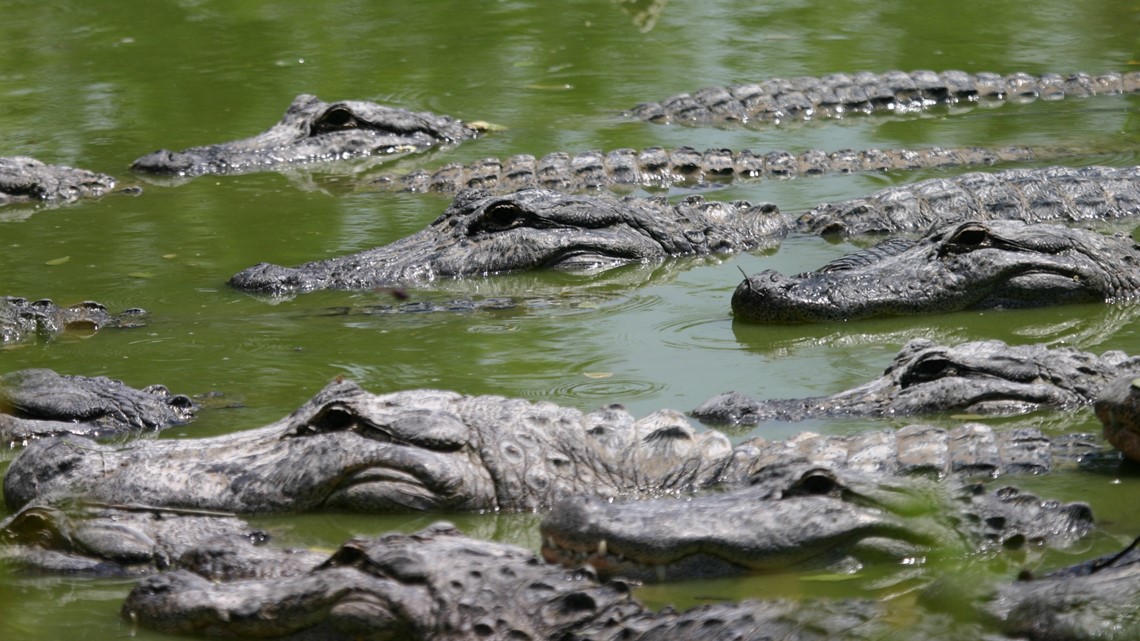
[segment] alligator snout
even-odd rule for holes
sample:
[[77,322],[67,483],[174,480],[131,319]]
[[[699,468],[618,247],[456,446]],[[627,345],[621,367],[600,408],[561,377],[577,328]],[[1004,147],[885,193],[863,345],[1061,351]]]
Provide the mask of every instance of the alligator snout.
[[185,154],[162,149],[146,155],[136,160],[131,166],[132,171],[154,174],[182,176],[187,175],[194,166],[194,159]]

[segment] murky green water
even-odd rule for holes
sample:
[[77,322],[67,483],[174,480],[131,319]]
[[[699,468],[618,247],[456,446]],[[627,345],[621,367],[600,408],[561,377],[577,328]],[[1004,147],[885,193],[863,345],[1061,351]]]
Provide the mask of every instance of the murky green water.
[[[349,376],[373,391],[431,387],[550,400],[587,410],[618,401],[638,415],[663,407],[689,410],[713,394],[733,388],[768,397],[826,394],[880,372],[902,342],[919,335],[954,341],[992,337],[1014,342],[1054,340],[1098,351],[1111,348],[1140,352],[1133,310],[1092,306],[1028,312],[979,313],[793,328],[737,327],[731,323],[727,300],[743,269],[807,270],[852,248],[815,239],[790,239],[774,254],[628,269],[601,281],[542,274],[456,284],[418,297],[453,297],[475,292],[599,295],[582,303],[463,314],[329,315],[327,309],[389,302],[380,294],[320,293],[272,305],[229,290],[223,284],[234,272],[260,261],[292,264],[384,244],[421,228],[447,206],[447,198],[355,191],[351,176],[299,173],[200,178],[177,186],[147,183],[127,172],[131,160],[158,147],[177,149],[252,135],[275,123],[295,94],[380,101],[504,125],[506,130],[452,149],[402,160],[393,167],[404,169],[496,156],[657,145],[793,150],[944,145],[1056,144],[1090,151],[1074,163],[1136,164],[1138,97],[1042,102],[896,118],[861,118],[753,129],[662,127],[627,120],[621,109],[703,86],[784,76],[915,68],[1045,72],[1129,70],[1140,60],[1140,6],[1135,0],[910,2],[901,0],[760,3],[723,1],[664,4],[659,19],[649,24],[629,6],[603,0],[559,4],[516,2],[127,2],[5,1],[0,30],[0,155],[22,154],[106,172],[143,185],[146,193],[51,210],[0,210],[0,293],[69,303],[96,298],[114,309],[138,306],[152,311],[146,328],[0,350],[0,371],[48,366],[64,373],[113,376],[136,386],[159,382],[188,395],[218,390],[242,408],[210,410],[171,437],[209,435],[261,425],[290,412],[336,375]],[[116,616],[128,583],[8,578],[0,581],[0,639],[118,638],[130,631]],[[740,184],[711,197],[773,202],[792,210],[934,175],[921,172]],[[1065,474],[1023,484],[1065,498],[1091,500],[1110,533],[1124,538],[1140,531],[1133,504],[1140,482],[1125,475]],[[331,546],[352,535],[421,527],[435,517],[312,516],[264,519],[285,541]],[[645,590],[653,603],[811,592],[816,583],[794,577]],[[534,545],[534,516],[454,517],[471,533]],[[850,432],[883,426],[867,421],[765,426],[756,432],[775,438],[803,429]],[[1053,432],[1098,429],[1090,413],[1030,418]],[[854,581],[828,586],[827,593],[862,590]]]

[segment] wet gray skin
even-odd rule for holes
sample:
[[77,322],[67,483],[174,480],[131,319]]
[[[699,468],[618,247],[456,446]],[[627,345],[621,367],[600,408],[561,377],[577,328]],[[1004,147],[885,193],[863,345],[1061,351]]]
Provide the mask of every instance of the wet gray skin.
[[1140,379],[1135,372],[1127,372],[1102,389],[1093,406],[1097,417],[1103,425],[1103,434],[1108,441],[1130,459],[1140,461]]
[[15,442],[64,434],[74,434],[95,438],[160,430],[193,420],[199,405],[187,395],[173,394],[163,385],[152,385],[140,390],[126,385],[122,382],[104,377],[65,376],[48,369],[27,369],[0,375],[0,441]]
[[146,312],[136,307],[113,315],[102,303],[87,301],[68,307],[62,307],[47,298],[34,301],[19,297],[0,296],[0,344],[31,339],[37,337],[49,339],[66,331],[93,332],[105,327],[136,327],[144,324]]
[[333,382],[290,416],[265,427],[204,439],[152,440],[103,445],[73,436],[34,442],[11,463],[4,479],[5,500],[13,510],[38,497],[80,495],[98,501],[251,513],[315,510],[325,508],[375,512],[431,510],[517,510],[544,508],[563,495],[586,492],[608,496],[700,488],[716,481],[732,450],[727,438],[718,433],[698,434],[678,412],[658,411],[638,421],[615,406],[588,414],[551,404],[491,396],[473,397],[425,389],[375,396],[348,382]]
[[306,573],[269,580],[213,580],[183,569],[143,579],[126,598],[121,614],[130,622],[170,634],[227,637],[341,640],[465,641],[469,639],[547,639],[613,641],[748,639],[771,638],[806,641],[880,639],[885,629],[881,609],[870,601],[750,601],[703,606],[681,613],[668,608],[656,612],[635,601],[626,583],[600,582],[589,569],[569,570],[540,562],[531,550],[462,536],[449,524],[440,523],[413,534],[396,534],[345,543],[320,566]]
[[1103,388],[1119,376],[1140,374],[1140,359],[1115,350],[1098,355],[1067,347],[1051,348],[1038,344],[1012,346],[1000,341],[979,341],[950,346],[940,345],[926,339],[915,339],[905,344],[879,378],[833,395],[798,399],[757,400],[741,392],[729,392],[712,397],[693,411],[693,416],[712,423],[752,424],[770,420],[800,420],[816,417],[839,416],[903,416],[954,412],[984,415],[1017,415],[1045,408],[1070,409],[1091,404]]
[[85,198],[98,198],[114,190],[117,183],[113,177],[87,170],[59,165],[49,165],[30,157],[17,156],[13,157],[0,157],[0,205],[28,202],[70,202]]
[[270,129],[253,137],[224,143],[195,147],[179,152],[160,150],[139,158],[132,165],[133,170],[142,173],[188,177],[210,174],[228,174],[275,170],[292,165],[334,161],[373,155],[418,152],[435,146],[453,144],[475,137],[484,127],[462,122],[450,117],[424,112],[415,112],[364,101],[324,102],[312,95],[302,94],[296,97],[280,121]]
[[1069,545],[1092,530],[1091,508],[1082,503],[1061,504],[1043,501],[1009,487],[987,493],[980,485],[843,472],[794,461],[775,464],[752,477],[750,486],[696,497],[609,502],[592,497],[571,497],[557,503],[542,521],[543,557],[572,566],[587,562],[603,576],[659,581],[717,577],[795,569],[855,570],[867,563],[900,563],[933,556],[973,554],[978,550]]
[[1135,540],[1122,550],[1037,576],[1024,570],[1016,581],[995,586],[959,585],[936,585],[921,596],[924,605],[936,607],[944,604],[972,600],[970,604],[984,622],[1013,638],[1035,641],[1089,641],[1111,639],[1134,639],[1140,634],[1140,557]]
[[262,263],[236,274],[229,285],[245,291],[278,294],[326,289],[367,289],[379,286],[423,284],[437,279],[473,277],[537,268],[550,268],[579,272],[594,272],[632,263],[660,261],[670,257],[732,253],[776,244],[783,236],[788,226],[773,205],[710,202],[694,196],[672,205],[663,199],[616,198],[602,195],[571,195],[535,189],[497,197],[480,190],[470,190],[457,195],[452,205],[426,229],[385,246],[343,257],[318,261],[291,268]]
[[788,277],[770,270],[750,276],[737,287],[732,298],[732,311],[737,320],[760,323],[787,323],[850,320],[880,316],[946,312],[971,309],[1026,307],[1085,302],[1112,302],[1135,298],[1140,291],[1140,250],[1130,238],[1053,225],[998,221],[956,223],[934,230],[916,242],[889,240],[862,252],[843,257],[815,271]]
[[99,576],[135,576],[149,574],[181,564],[185,554],[187,564],[209,558],[214,573],[224,570],[228,576],[253,576],[279,568],[295,568],[303,553],[274,553],[272,562],[261,568],[257,562],[264,557],[256,547],[270,540],[268,535],[231,514],[191,510],[175,510],[136,505],[116,505],[71,501],[59,504],[41,503],[29,504],[0,523],[0,558],[6,566],[21,572]]
[[723,434],[713,431],[697,432],[680,413],[664,409],[637,420],[617,405],[586,414],[552,404],[491,396],[470,397],[437,390],[414,390],[376,396],[344,381],[334,382],[291,415],[268,426],[204,439],[148,440],[104,445],[71,436],[33,442],[11,462],[4,479],[4,497],[11,510],[44,496],[81,496],[104,502],[253,513],[339,509],[373,512],[444,510],[543,510],[562,497],[575,494],[617,497],[654,495],[744,484],[755,473],[790,457],[880,475],[1039,474],[1102,449],[1100,444],[1082,435],[1048,437],[1031,428],[998,433],[981,424],[965,424],[951,431],[922,425],[848,436],[798,435],[782,443],[753,439],[734,448]]

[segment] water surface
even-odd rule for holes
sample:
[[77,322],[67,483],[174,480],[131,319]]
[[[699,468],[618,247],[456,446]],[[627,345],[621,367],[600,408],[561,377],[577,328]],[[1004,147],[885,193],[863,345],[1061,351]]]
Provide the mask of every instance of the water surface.
[[[506,129],[449,149],[402,159],[381,169],[406,170],[486,157],[657,145],[787,150],[1013,144],[1061,146],[1082,150],[1071,163],[1136,164],[1137,97],[1116,97],[935,110],[927,114],[737,128],[658,127],[621,116],[626,107],[704,86],[800,75],[921,68],[1030,73],[1126,71],[1137,66],[1138,7],[1122,0],[918,3],[899,0],[761,3],[730,1],[658,3],[655,21],[646,3],[439,2],[433,3],[164,1],[150,3],[9,1],[0,24],[0,152],[104,171],[145,189],[139,197],[118,196],[56,209],[12,208],[0,212],[0,294],[74,302],[94,298],[114,309],[139,306],[152,312],[147,327],[0,349],[0,371],[46,366],[67,374],[107,375],[137,386],[160,382],[181,393],[219,392],[241,408],[208,410],[169,438],[210,435],[262,425],[292,411],[335,376],[346,375],[373,392],[428,387],[548,400],[586,410],[621,402],[638,417],[661,407],[690,410],[712,395],[732,388],[764,397],[828,394],[878,374],[907,339],[1049,341],[1094,350],[1140,350],[1132,312],[1096,305],[1027,312],[980,312],[803,327],[752,327],[733,324],[727,302],[743,271],[811,269],[854,248],[813,238],[791,238],[774,252],[628,268],[600,279],[531,273],[412,292],[423,299],[520,293],[570,301],[505,310],[433,314],[336,314],[329,310],[392,303],[385,293],[314,293],[272,303],[227,289],[228,276],[258,261],[292,264],[367,249],[419,230],[447,207],[445,196],[379,194],[358,188],[352,170],[200,178],[172,186],[129,174],[130,161],[159,147],[177,149],[253,135],[275,122],[296,94],[378,101],[498,124]],[[0,583],[0,638],[118,638],[130,631],[116,614],[129,583],[11,577]],[[790,211],[952,171],[943,170],[743,183],[707,194],[711,199],[773,201]],[[1058,475],[1025,483],[1060,498],[1090,500],[1111,535],[1132,536],[1140,522],[1130,507],[1137,479],[1116,473]],[[421,527],[437,516],[383,517],[324,515],[264,519],[283,541],[332,547],[350,536]],[[687,604],[703,593],[735,598],[795,593],[814,583],[793,578],[657,588],[644,593],[653,602]],[[471,533],[534,546],[534,515],[450,516]],[[784,437],[804,428],[838,434],[903,423],[844,420],[768,425],[732,437]],[[1028,418],[1051,432],[1099,429],[1090,411]],[[850,580],[828,590],[859,592],[867,586]]]

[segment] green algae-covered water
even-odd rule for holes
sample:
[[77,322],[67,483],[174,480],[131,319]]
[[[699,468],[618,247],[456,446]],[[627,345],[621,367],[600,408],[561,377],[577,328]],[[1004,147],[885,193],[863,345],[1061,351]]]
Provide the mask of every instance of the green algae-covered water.
[[[743,270],[803,271],[853,249],[816,238],[791,238],[773,253],[629,268],[594,278],[539,273],[457,283],[411,296],[437,300],[471,294],[536,295],[568,301],[506,310],[429,314],[335,314],[329,310],[392,303],[384,293],[316,293],[271,303],[227,289],[231,274],[260,261],[293,264],[381,245],[420,229],[447,207],[445,196],[374,193],[360,187],[359,168],[200,178],[178,184],[149,182],[128,172],[130,161],[159,147],[175,150],[253,135],[273,125],[296,94],[375,101],[494,123],[504,129],[467,143],[368,170],[407,170],[493,156],[649,146],[774,150],[1022,144],[1083,149],[1072,164],[1136,165],[1138,97],[1111,97],[936,110],[926,114],[742,128],[659,127],[621,116],[626,107],[711,85],[826,73],[918,69],[1046,73],[1128,71],[1140,64],[1140,5],[1133,0],[916,2],[900,0],[637,2],[224,2],[197,0],[140,2],[6,1],[0,21],[0,155],[18,155],[110,173],[144,191],[55,209],[0,209],[0,293],[70,303],[95,298],[114,310],[139,306],[151,311],[147,327],[0,348],[0,372],[45,366],[67,374],[108,375],[138,387],[159,382],[182,394],[222,393],[225,402],[163,438],[204,436],[259,426],[289,413],[335,376],[347,376],[375,392],[424,387],[548,400],[585,410],[620,402],[639,417],[657,408],[691,409],[715,393],[735,389],[767,398],[831,393],[878,374],[907,339],[923,336],[949,341],[989,338],[1140,352],[1135,309],[1094,305],[1024,312],[985,312],[799,327],[734,326],[727,301]],[[0,576],[0,639],[164,638],[119,621],[118,608],[131,582]],[[1140,532],[1135,475],[1113,469],[1102,474],[1072,472],[1015,482],[1058,499],[1090,501],[1108,533],[1076,551],[1014,560],[1046,566],[1086,558]],[[739,184],[707,194],[711,199],[772,201],[791,211],[949,172],[939,170]],[[687,605],[711,598],[865,594],[874,577],[829,581],[792,576],[643,589],[649,603]],[[438,517],[321,514],[254,519],[286,543],[332,547],[351,536],[422,527]],[[471,534],[535,546],[537,515],[445,515]],[[769,425],[733,437],[781,438],[802,429],[836,433],[896,426],[904,423],[845,420]],[[1020,419],[1054,433],[1099,428],[1090,411]]]

